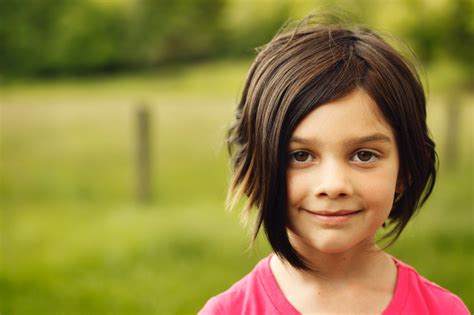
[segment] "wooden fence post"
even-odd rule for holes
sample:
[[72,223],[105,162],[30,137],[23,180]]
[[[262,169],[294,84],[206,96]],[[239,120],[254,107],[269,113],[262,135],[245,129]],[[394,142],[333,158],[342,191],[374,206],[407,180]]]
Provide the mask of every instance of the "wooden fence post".
[[137,166],[137,197],[139,202],[144,203],[150,202],[152,197],[151,194],[152,189],[151,184],[151,121],[150,112],[148,106],[143,103],[139,107],[136,113],[137,119],[137,156],[136,160]]

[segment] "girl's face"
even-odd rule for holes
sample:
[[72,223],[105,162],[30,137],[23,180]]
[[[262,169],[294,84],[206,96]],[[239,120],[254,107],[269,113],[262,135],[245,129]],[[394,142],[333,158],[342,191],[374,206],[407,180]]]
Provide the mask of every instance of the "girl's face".
[[387,218],[392,207],[397,186],[397,177],[399,169],[398,151],[394,135],[389,126],[384,120],[376,104],[364,90],[356,89],[348,95],[330,103],[324,104],[309,113],[295,129],[289,144],[289,163],[287,169],[289,225],[290,239],[295,248],[303,247],[323,253],[342,253],[358,245],[372,244],[375,233]]

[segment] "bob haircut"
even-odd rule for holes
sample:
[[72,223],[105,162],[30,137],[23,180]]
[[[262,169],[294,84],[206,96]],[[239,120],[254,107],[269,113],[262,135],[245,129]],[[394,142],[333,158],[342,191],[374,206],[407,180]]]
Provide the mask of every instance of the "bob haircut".
[[240,101],[236,110],[236,119],[229,131],[227,140],[233,173],[228,195],[228,207],[233,208],[242,197],[248,198],[243,213],[245,219],[254,207],[257,211],[253,238],[254,242],[262,225],[274,252],[298,269],[309,270],[307,262],[291,245],[287,233],[287,189],[286,174],[288,155],[288,143],[294,129],[305,116],[320,105],[339,99],[357,88],[363,89],[376,103],[386,122],[392,127],[398,147],[400,166],[398,180],[403,192],[397,194],[386,224],[390,227],[383,239],[391,238],[389,246],[397,239],[418,208],[424,203],[431,193],[434,186],[438,161],[434,143],[430,137],[426,123],[425,93],[415,68],[384,40],[381,36],[370,30],[362,27],[347,27],[336,24],[325,24],[311,25],[307,24],[289,32],[282,32],[260,49],[249,71]]

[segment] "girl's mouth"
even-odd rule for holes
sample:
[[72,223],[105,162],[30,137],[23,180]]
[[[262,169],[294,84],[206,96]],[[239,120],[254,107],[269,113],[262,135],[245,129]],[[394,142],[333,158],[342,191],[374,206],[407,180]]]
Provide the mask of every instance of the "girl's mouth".
[[302,208],[303,211],[316,219],[321,222],[325,224],[337,224],[344,223],[350,220],[354,217],[358,215],[363,210],[350,210],[328,211],[312,211]]
[[341,216],[353,214],[360,211],[361,210],[341,210],[339,211],[310,211],[313,213],[318,215],[327,216]]

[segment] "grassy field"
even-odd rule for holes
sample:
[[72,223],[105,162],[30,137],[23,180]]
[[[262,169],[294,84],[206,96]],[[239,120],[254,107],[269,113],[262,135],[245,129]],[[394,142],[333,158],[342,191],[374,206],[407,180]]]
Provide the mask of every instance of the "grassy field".
[[[1,147],[0,182],[1,205],[0,314],[194,314],[209,297],[221,291],[250,271],[258,260],[270,252],[262,239],[255,250],[247,251],[248,235],[239,222],[238,213],[226,213],[223,206],[228,179],[228,162],[224,139],[249,63],[219,62],[150,73],[91,79],[20,83],[2,87],[0,132]],[[423,275],[456,293],[474,311],[473,240],[473,190],[472,139],[473,95],[462,97],[461,151],[460,159],[452,170],[441,168],[437,185],[432,197],[389,252],[416,268]],[[153,202],[147,205],[135,202],[135,114],[140,103],[149,104],[153,123]],[[430,98],[429,123],[435,140],[443,148],[445,106],[436,94]]]

